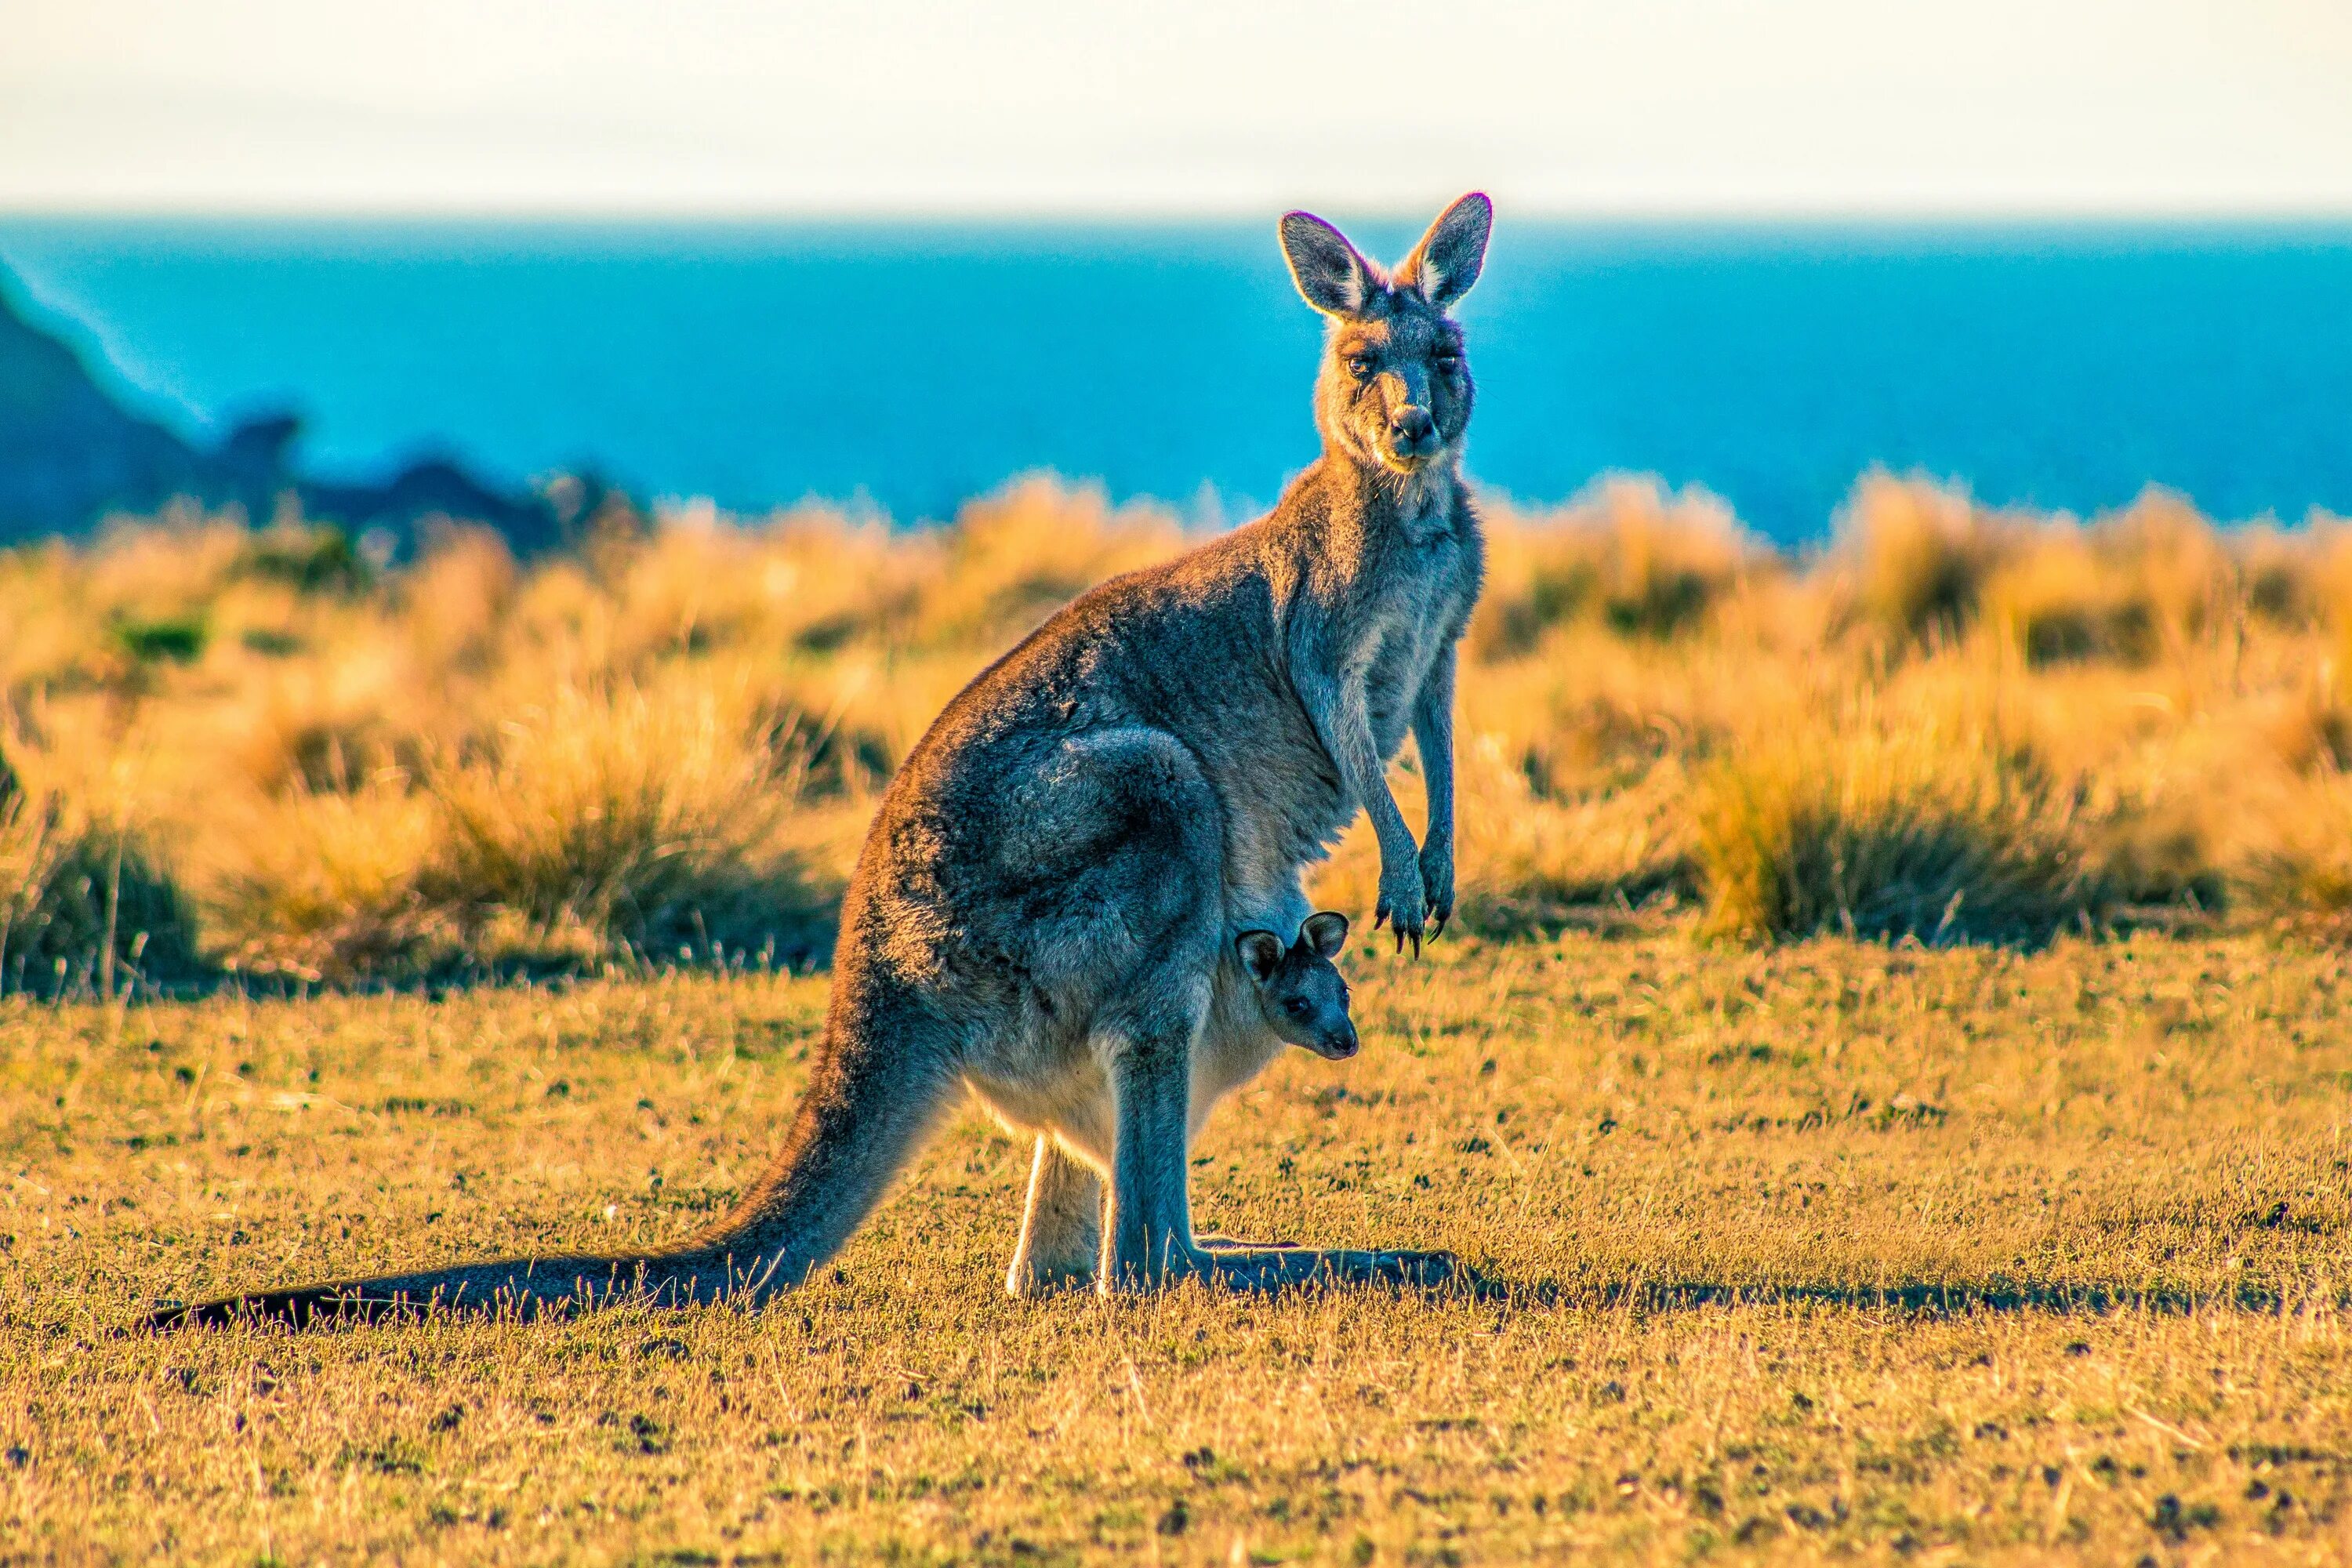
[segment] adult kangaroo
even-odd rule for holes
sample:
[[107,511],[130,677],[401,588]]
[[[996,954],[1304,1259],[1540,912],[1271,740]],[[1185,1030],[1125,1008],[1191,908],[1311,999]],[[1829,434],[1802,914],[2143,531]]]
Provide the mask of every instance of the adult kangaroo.
[[[1314,405],[1324,448],[1268,515],[1164,564],[1107,582],[1070,604],[961,690],[916,746],[885,793],[845,897],[827,1024],[805,1095],[776,1162],[725,1218],[675,1247],[647,1254],[505,1260],[265,1292],[156,1313],[157,1323],[383,1310],[403,1300],[521,1310],[642,1293],[670,1303],[759,1298],[798,1282],[841,1247],[964,1090],[1038,1142],[1011,1288],[1017,1292],[1091,1282],[1103,1290],[1150,1290],[1186,1278],[1251,1289],[1318,1279],[1443,1280],[1454,1267],[1444,1254],[1206,1247],[1195,1237],[1189,1211],[1187,1145],[1209,1109],[1279,1053],[1240,964],[1244,934],[1272,931],[1286,947],[1309,912],[1299,878],[1362,809],[1370,815],[1382,862],[1376,917],[1416,949],[1454,907],[1452,723],[1456,646],[1481,585],[1483,542],[1458,464],[1474,397],[1460,331],[1446,310],[1479,277],[1491,225],[1491,204],[1475,193],[1449,206],[1392,274],[1364,258],[1335,227],[1305,212],[1282,218],[1279,237],[1300,293],[1329,321]],[[1384,779],[1410,729],[1427,783],[1428,828],[1418,847]]]

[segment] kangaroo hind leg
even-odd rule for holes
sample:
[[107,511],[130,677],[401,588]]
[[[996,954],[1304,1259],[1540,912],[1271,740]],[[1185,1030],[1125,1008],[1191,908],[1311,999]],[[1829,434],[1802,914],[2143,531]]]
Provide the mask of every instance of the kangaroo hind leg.
[[1019,1242],[1007,1277],[1007,1289],[1013,1297],[1032,1297],[1064,1289],[1088,1288],[1094,1283],[1099,1260],[1103,1194],[1097,1173],[1066,1152],[1051,1136],[1041,1135],[1037,1141]]
[[1097,1026],[1098,1047],[1107,1056],[1116,1110],[1111,1194],[1103,1222],[1102,1265],[1097,1287],[1106,1292],[1151,1290],[1202,1271],[1206,1258],[1193,1237],[1189,1207],[1188,1151],[1192,1057],[1208,1010],[1211,966],[1204,962],[1189,969],[1166,964],[1139,979],[1118,1014]]

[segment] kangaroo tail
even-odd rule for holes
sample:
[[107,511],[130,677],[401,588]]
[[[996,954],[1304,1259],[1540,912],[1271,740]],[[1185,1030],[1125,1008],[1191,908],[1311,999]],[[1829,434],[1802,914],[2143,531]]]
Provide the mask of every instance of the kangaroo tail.
[[934,1127],[957,1080],[928,1022],[903,1006],[896,1018],[865,1017],[847,1029],[839,1006],[783,1148],[764,1174],[726,1216],[675,1247],[639,1255],[583,1255],[493,1261],[246,1293],[191,1305],[164,1305],[150,1314],[148,1327],[160,1330],[256,1318],[306,1325],[327,1321],[369,1321],[428,1310],[525,1315],[633,1300],[669,1306],[731,1300],[753,1302],[800,1282],[834,1255],[873,1209]]
[[506,1310],[524,1315],[556,1307],[599,1305],[626,1300],[685,1300],[656,1258],[584,1255],[533,1259],[520,1258],[249,1292],[190,1305],[166,1304],[152,1310],[146,1322],[151,1329],[164,1331],[202,1324],[226,1324],[247,1319],[285,1321],[302,1328],[331,1321],[369,1321],[435,1310],[486,1313]]

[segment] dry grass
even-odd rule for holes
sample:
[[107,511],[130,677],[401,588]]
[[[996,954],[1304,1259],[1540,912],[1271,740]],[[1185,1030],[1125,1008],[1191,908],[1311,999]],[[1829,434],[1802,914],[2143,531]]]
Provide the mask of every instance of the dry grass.
[[194,868],[223,942],[220,962],[233,974],[346,984],[372,978],[405,978],[449,971],[460,961],[459,933],[451,913],[429,901],[420,885],[421,872],[433,863],[441,841],[441,824],[431,799],[388,782],[373,782],[352,793],[302,793],[249,810],[236,852],[215,867]]
[[1979,508],[1962,492],[1874,471],[1863,479],[1836,521],[1835,571],[1842,609],[1874,635],[1895,647],[1957,635],[1975,618],[1987,580],[2005,550],[2003,522]]
[[1785,938],[1829,932],[1873,938],[1916,938],[1934,945],[1964,940],[2038,943],[2068,928],[2089,931],[2106,913],[2108,891],[2088,869],[2073,805],[1980,718],[1912,711],[1891,716],[1868,703],[1828,724],[1792,717],[1711,764],[1694,805],[1709,905],[1705,929],[1726,937]]
[[622,1246],[688,1229],[740,1189],[764,1158],[803,1078],[824,982],[761,975],[408,996],[0,1010],[0,1557],[9,1561],[1177,1562],[1476,1563],[1578,1555],[1615,1561],[2321,1562],[2352,1551],[2352,1345],[2343,1317],[2352,1196],[2342,1107],[2352,1054],[2338,957],[2250,937],[1906,952],[1831,939],[1751,952],[1665,936],[1437,948],[1417,966],[1357,949],[1345,957],[1369,1048],[1338,1069],[1295,1053],[1211,1123],[1193,1171],[1200,1221],[1235,1235],[1458,1247],[1497,1281],[1493,1300],[1320,1297],[1012,1303],[1000,1291],[1027,1153],[976,1116],[953,1123],[904,1189],[821,1280],[761,1311],[615,1312],[579,1321],[117,1335],[147,1299],[492,1249]]
[[1588,623],[1632,637],[1665,638],[1699,629],[1748,574],[1769,563],[1769,553],[1745,534],[1725,503],[1697,489],[1670,495],[1646,480],[1612,477],[1556,511],[1518,517],[1493,541],[1490,591],[1484,598],[1469,638],[1473,656],[1490,661],[1531,652],[1557,627]]
[[[1184,545],[1167,514],[1034,478],[973,502],[950,528],[912,536],[813,508],[743,524],[696,509],[523,567],[484,532],[454,531],[413,566],[375,577],[332,537],[183,515],[120,529],[93,548],[0,552],[0,694],[11,756],[39,794],[0,834],[0,908],[62,910],[0,984],[92,988],[108,967],[83,846],[110,862],[115,846],[155,897],[145,978],[357,984],[738,957],[816,962],[874,795],[952,692],[1073,592]],[[2336,522],[2222,531],[2161,492],[2091,521],[1990,512],[1959,491],[1879,473],[1858,484],[1832,549],[1811,560],[1776,555],[1706,494],[1614,479],[1551,512],[1491,507],[1492,571],[1462,678],[1462,920],[1493,937],[1709,911],[1697,928],[1771,939],[1822,929],[2009,942],[2120,920],[2342,928],[2340,776],[2352,758],[2352,534]],[[1321,897],[1360,913],[1370,905],[1370,848],[1342,845]]]
[[2247,902],[2252,910],[2283,924],[2340,942],[2352,935],[2352,781],[2332,768],[2285,785],[2288,797],[2276,803],[2273,810],[2243,826],[2240,859]]
[[618,947],[663,955],[772,948],[817,919],[824,900],[808,888],[781,838],[786,811],[798,794],[797,758],[782,765],[752,742],[752,725],[711,689],[698,686],[674,691],[630,689],[590,695],[569,688],[501,728],[486,760],[435,770],[430,782],[445,829],[436,856],[419,873],[419,887],[431,903],[458,910],[468,926],[503,916],[561,943],[563,933],[579,932],[590,955]]
[[0,994],[14,990],[55,996],[79,991],[110,997],[143,980],[164,984],[183,978],[196,966],[194,921],[177,880],[161,866],[148,828],[138,818],[119,778],[70,776],[20,732],[0,746]]

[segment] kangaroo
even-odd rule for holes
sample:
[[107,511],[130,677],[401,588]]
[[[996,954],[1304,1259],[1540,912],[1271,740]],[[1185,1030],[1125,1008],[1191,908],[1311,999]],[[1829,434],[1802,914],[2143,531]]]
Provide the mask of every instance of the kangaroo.
[[[1483,539],[1459,461],[1475,397],[1461,331],[1447,310],[1480,276],[1492,206],[1475,193],[1450,205],[1392,273],[1367,259],[1329,223],[1298,211],[1281,219],[1278,237],[1298,292],[1328,321],[1313,403],[1323,450],[1266,515],[1169,562],[1101,584],[1063,608],[952,699],[886,788],[845,896],[828,1016],[806,1090],[775,1161],[726,1216],[674,1247],[640,1255],[509,1259],[261,1292],[155,1313],[158,1326],[239,1315],[378,1314],[408,1302],[527,1312],[626,1296],[673,1303],[765,1300],[833,1257],[964,1093],[1038,1140],[1011,1289],[1088,1280],[1101,1291],[1153,1291],[1186,1279],[1244,1290],[1334,1281],[1443,1282],[1454,1269],[1444,1253],[1204,1247],[1191,1226],[1186,1149],[1203,1114],[1281,1050],[1248,973],[1242,933],[1301,930],[1308,910],[1300,879],[1360,811],[1370,814],[1381,861],[1374,925],[1391,925],[1399,952],[1441,931],[1454,906],[1453,721],[1457,645],[1481,586]],[[1410,731],[1427,784],[1428,823],[1417,846],[1384,774]]]

